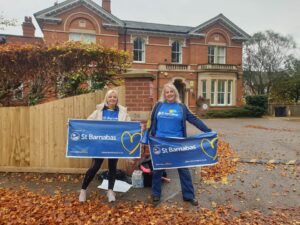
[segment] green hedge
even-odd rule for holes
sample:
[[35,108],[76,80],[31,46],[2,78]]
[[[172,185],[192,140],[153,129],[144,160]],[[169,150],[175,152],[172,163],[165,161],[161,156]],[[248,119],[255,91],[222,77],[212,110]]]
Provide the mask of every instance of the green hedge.
[[223,110],[216,110],[207,112],[206,117],[209,118],[222,118],[243,117],[261,117],[267,112],[268,108],[268,100],[267,96],[261,95],[258,95],[254,96],[246,96],[246,104],[244,107],[231,109]]
[[260,107],[264,109],[264,113],[266,113],[268,109],[268,97],[264,95],[256,95],[254,96],[246,96],[246,105],[258,107]]
[[250,105],[246,105],[246,106],[239,108],[232,109],[226,110],[220,110],[208,111],[206,115],[207,118],[223,118],[242,117],[260,117],[264,115],[265,111],[263,108],[255,106]]

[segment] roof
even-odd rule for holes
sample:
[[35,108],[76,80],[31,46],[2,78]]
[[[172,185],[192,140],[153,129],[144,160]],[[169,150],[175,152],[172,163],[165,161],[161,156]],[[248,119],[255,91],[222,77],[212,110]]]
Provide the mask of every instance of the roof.
[[174,25],[170,25],[154,23],[143,22],[131,21],[127,21],[125,20],[123,21],[128,29],[139,30],[159,31],[163,32],[182,33],[188,33],[194,27],[182,26]]
[[42,21],[46,21],[52,23],[58,23],[62,22],[60,18],[55,18],[56,15],[63,12],[76,7],[80,5],[83,5],[90,9],[103,18],[111,23],[115,24],[119,26],[123,26],[123,22],[119,19],[110,13],[105,10],[100,6],[93,1],[91,0],[65,0],[64,2],[58,3],[53,6],[40,11],[34,14],[34,16],[36,19],[40,27],[41,27],[41,23]]
[[206,36],[203,32],[207,27],[212,25],[215,23],[219,23],[223,25],[233,33],[233,40],[246,40],[250,38],[250,35],[248,34],[232,22],[226,17],[222,13],[213,18],[203,23],[196,27],[184,26],[162,24],[154,23],[133,21],[121,20],[105,10],[98,4],[91,0],[66,0],[46,9],[40,11],[34,14],[34,15],[40,26],[42,21],[46,21],[52,23],[62,23],[61,19],[54,17],[58,14],[80,5],[83,5],[93,11],[100,16],[106,21],[103,25],[106,27],[114,28],[115,29],[126,28],[130,32],[152,33],[161,34],[169,34],[183,36]]
[[226,17],[222,14],[220,14],[215,17],[201,24],[190,31],[190,34],[197,33],[201,32],[202,31],[209,26],[210,26],[213,24],[218,22],[225,25],[235,36],[234,35],[233,39],[240,40],[246,40],[250,38],[250,35],[248,34],[232,22]]

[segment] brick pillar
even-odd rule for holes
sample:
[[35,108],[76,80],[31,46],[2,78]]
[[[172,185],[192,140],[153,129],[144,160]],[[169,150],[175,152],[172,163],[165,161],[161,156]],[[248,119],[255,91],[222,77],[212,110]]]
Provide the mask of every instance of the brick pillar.
[[125,97],[126,107],[127,107],[132,120],[143,121],[147,121],[150,115],[152,109],[153,103],[153,83],[154,76],[150,74],[145,74],[143,75],[135,75],[133,76],[129,75],[125,75]]

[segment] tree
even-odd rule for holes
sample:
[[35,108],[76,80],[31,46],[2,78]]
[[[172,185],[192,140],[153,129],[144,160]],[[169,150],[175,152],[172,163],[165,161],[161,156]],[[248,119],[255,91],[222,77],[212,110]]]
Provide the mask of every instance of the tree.
[[287,72],[281,74],[274,80],[272,88],[270,94],[271,100],[272,102],[283,103],[288,103],[293,102],[297,103],[300,99],[300,60],[294,59],[292,63],[288,66],[290,66]]
[[249,90],[251,94],[265,94],[269,95],[273,82],[276,77],[283,72],[287,70],[287,66],[290,62],[293,57],[292,51],[296,48],[296,44],[291,36],[284,36],[278,33],[268,30],[267,31],[255,33],[250,40],[246,42],[244,50],[244,81],[245,87]]
[[17,20],[13,19],[7,19],[2,15],[0,13],[0,30],[4,30],[5,27],[11,26],[15,26],[17,22]]

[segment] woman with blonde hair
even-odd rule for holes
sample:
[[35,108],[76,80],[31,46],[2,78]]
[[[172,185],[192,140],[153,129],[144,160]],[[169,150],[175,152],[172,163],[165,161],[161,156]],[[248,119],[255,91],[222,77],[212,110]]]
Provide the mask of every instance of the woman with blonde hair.
[[[210,132],[211,130],[197,117],[192,113],[190,111],[187,106],[181,103],[180,99],[179,94],[175,86],[171,83],[164,84],[164,86],[159,100],[154,107],[152,111],[151,118],[151,123],[148,124],[150,135],[157,137],[187,137],[186,122],[187,120],[189,122],[199,129],[204,132]],[[194,188],[192,183],[192,179],[188,168],[178,168],[178,169],[183,197],[183,200],[189,202],[193,205],[198,205],[198,201],[195,197]],[[161,194],[161,178],[164,170],[154,170],[152,180],[152,196],[153,202],[159,202]]]
[[[88,120],[99,120],[120,121],[130,121],[130,118],[127,112],[127,109],[119,104],[118,103],[118,93],[115,89],[110,89],[106,94],[103,103],[96,106],[96,110],[88,117]],[[100,168],[104,160],[103,158],[93,158],[90,168],[88,169],[86,173],[82,184],[82,188],[80,192],[79,199],[80,202],[86,202],[86,190],[90,183],[93,179]],[[107,191],[108,203],[116,200],[113,190],[114,185],[116,177],[116,171],[118,159],[108,159],[109,172],[108,183],[108,193]]]

